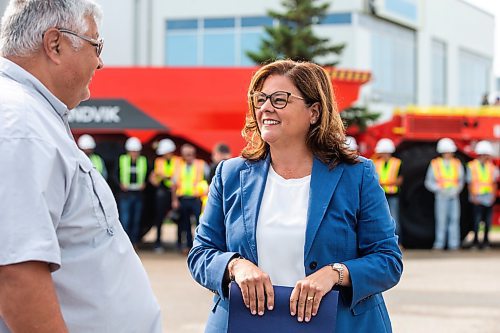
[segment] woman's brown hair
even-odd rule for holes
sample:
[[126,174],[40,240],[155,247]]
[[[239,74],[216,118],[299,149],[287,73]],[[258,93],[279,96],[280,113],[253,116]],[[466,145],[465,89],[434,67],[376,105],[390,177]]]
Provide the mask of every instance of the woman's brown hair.
[[243,157],[250,160],[259,160],[265,158],[269,150],[268,144],[262,140],[257,123],[255,112],[251,97],[252,93],[261,90],[266,79],[272,75],[282,75],[290,79],[302,94],[306,104],[311,105],[318,102],[320,106],[320,114],[317,122],[311,125],[306,141],[307,145],[313,154],[323,162],[332,168],[340,162],[345,162],[351,164],[356,163],[357,154],[349,149],[345,141],[345,128],[337,110],[337,106],[331,82],[327,73],[322,67],[310,62],[297,62],[290,60],[279,60],[266,65],[259,69],[252,78],[248,91],[248,112],[246,116],[246,122],[242,132],[247,144],[241,153]]

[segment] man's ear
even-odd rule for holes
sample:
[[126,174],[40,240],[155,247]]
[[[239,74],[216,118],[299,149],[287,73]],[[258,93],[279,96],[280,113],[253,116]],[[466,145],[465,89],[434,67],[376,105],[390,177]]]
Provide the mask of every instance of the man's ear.
[[43,38],[43,50],[47,57],[55,63],[60,65],[61,61],[60,49],[61,45],[61,33],[55,28],[50,28],[44,33]]

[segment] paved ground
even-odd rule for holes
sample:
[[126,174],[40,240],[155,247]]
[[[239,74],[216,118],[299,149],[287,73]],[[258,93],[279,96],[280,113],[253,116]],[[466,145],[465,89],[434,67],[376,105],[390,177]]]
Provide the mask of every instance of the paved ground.
[[[404,251],[404,272],[401,282],[393,289],[385,293],[385,297],[392,321],[394,332],[417,333],[422,332],[445,333],[468,333],[472,332],[489,333],[500,333],[500,248],[478,251],[436,252],[424,250]],[[174,238],[174,231],[171,227],[167,229],[165,238],[170,246],[164,254],[157,254],[145,248],[139,253],[149,275],[155,292],[163,310],[164,332],[173,333],[202,333],[211,303],[211,294],[192,280],[187,269],[185,256],[176,253],[170,240]]]

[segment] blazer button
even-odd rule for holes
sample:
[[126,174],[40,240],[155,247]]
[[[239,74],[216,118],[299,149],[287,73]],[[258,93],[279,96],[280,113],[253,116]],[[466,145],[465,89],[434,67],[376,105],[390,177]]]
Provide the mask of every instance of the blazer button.
[[317,267],[317,263],[318,262],[315,261],[311,262],[309,266],[311,270],[315,270]]

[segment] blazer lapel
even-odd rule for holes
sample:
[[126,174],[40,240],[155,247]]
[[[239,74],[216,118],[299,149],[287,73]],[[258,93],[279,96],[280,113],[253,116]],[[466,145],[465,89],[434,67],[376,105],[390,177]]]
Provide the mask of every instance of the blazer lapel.
[[344,169],[344,165],[342,164],[337,165],[334,169],[329,170],[328,166],[316,158],[314,158],[311,179],[309,201],[307,219],[306,237],[305,244],[305,258],[307,258],[311,249],[313,241],[330,202],[333,194],[339,181]]
[[269,153],[265,160],[254,162],[246,161],[248,168],[240,172],[240,180],[241,188],[243,220],[248,244],[252,254],[254,263],[258,264],[258,258],[256,240],[256,227],[258,216],[267,178],[270,162]]

